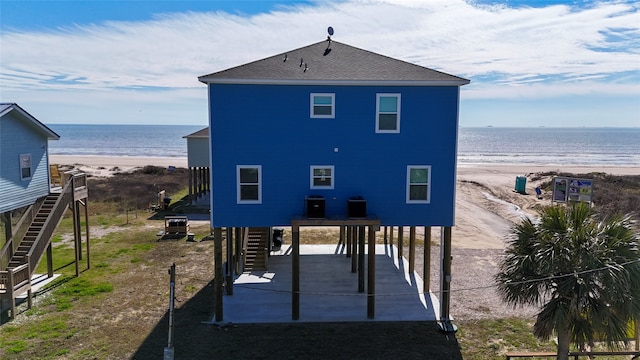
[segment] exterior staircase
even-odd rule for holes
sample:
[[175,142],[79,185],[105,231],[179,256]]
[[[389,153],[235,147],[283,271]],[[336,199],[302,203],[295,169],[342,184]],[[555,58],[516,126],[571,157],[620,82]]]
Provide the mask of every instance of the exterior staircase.
[[22,240],[9,261],[7,269],[13,269],[18,267],[27,263],[27,255],[32,248],[38,236],[42,231],[46,222],[53,210],[60,195],[56,193],[50,193],[44,200],[27,230]]
[[[70,174],[68,180],[60,192],[52,192],[29,207],[24,213],[11,237],[0,250],[0,308],[4,308],[5,300],[10,300],[11,319],[15,316],[15,298],[21,294],[28,293],[29,308],[31,305],[31,279],[40,261],[48,251],[55,230],[62,218],[66,210],[76,202],[80,201],[86,203],[87,195],[86,174],[82,173]],[[49,254],[48,263],[48,276],[53,277],[53,269],[51,259]],[[74,219],[74,227],[80,232],[79,224]],[[76,273],[78,260],[76,255]]]
[[270,233],[270,228],[265,227],[263,228],[250,228],[248,229],[245,241],[244,262],[244,272],[257,271],[266,271],[267,269],[268,246]]

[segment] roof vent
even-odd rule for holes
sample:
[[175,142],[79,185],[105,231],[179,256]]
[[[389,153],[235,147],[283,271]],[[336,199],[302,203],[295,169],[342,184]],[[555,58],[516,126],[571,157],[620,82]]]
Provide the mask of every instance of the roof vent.
[[288,54],[285,54],[284,57],[283,62],[286,62],[288,59]]

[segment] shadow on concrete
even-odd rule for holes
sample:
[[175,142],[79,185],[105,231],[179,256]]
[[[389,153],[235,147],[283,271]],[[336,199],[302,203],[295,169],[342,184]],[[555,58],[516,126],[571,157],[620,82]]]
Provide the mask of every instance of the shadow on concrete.
[[[289,292],[257,290],[253,287],[268,287],[283,283],[285,288],[290,277],[290,257],[285,249],[279,257],[283,265],[282,269],[275,266],[273,256],[270,260],[270,273],[242,274],[253,277],[258,281],[245,289],[236,283],[233,296],[224,296],[225,309],[225,321],[215,323],[211,321],[214,310],[215,289],[212,281],[175,311],[173,348],[175,359],[202,359],[219,358],[242,359],[401,359],[463,359],[455,334],[445,334],[438,331],[437,323],[432,317],[435,305],[428,295],[422,304],[418,299],[415,286],[421,282],[418,276],[404,275],[400,271],[406,267],[402,259],[394,261],[391,255],[398,249],[389,248],[377,253],[376,268],[381,271],[400,272],[395,277],[396,284],[377,284],[377,291],[394,291],[413,294],[412,296],[392,297],[380,296],[377,302],[375,320],[366,320],[365,297],[338,297],[325,295],[325,282],[333,292],[353,291],[355,285],[352,279],[343,283],[348,287],[342,290],[335,278],[337,266],[351,278],[349,261],[337,254],[335,247],[330,255],[308,255],[301,258],[302,267],[311,278],[307,279],[309,300],[305,306],[304,296],[300,322],[290,320]],[[161,359],[168,344],[168,311],[160,320],[132,358],[137,359]],[[285,319],[278,315],[271,323],[260,317],[284,309]],[[254,323],[238,317],[237,310],[257,317]],[[340,310],[340,303],[348,299],[358,299],[356,308],[346,304]],[[242,306],[233,309],[230,303],[237,299]],[[275,296],[268,305],[263,301],[265,296]],[[249,289],[248,298],[242,299],[242,291]],[[314,298],[310,292],[321,292],[320,298]],[[392,281],[391,277],[383,282]],[[234,321],[234,315],[240,322]]]

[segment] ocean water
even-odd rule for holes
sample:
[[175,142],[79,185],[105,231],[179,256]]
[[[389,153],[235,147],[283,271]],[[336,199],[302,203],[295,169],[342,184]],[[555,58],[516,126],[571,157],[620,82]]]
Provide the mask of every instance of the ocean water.
[[187,140],[182,137],[191,134],[207,126],[183,125],[84,125],[52,124],[48,126],[61,137],[56,141],[49,141],[49,148],[50,154],[59,155],[83,155],[161,157],[187,157]]
[[[526,164],[565,165],[640,166],[640,128],[471,128],[459,127],[458,164]],[[48,126],[62,137],[59,141],[49,141],[50,154],[63,155],[140,156],[175,157],[187,157],[187,146],[184,137],[207,126],[179,125],[69,125],[53,124]]]
[[499,164],[503,163],[516,164],[568,165],[640,166],[640,128],[495,128],[491,127],[481,128],[467,128],[461,127],[459,132],[458,163]]

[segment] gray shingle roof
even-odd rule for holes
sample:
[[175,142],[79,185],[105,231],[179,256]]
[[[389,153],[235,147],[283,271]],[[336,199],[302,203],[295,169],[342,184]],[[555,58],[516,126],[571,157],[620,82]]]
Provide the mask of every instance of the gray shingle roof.
[[278,83],[309,84],[357,84],[412,85],[431,86],[442,85],[461,86],[471,82],[466,79],[361,49],[335,41],[330,42],[325,40],[317,43],[225,70],[201,76],[197,79],[204,83],[239,83],[256,84],[263,83],[267,84]]
[[205,128],[199,130],[195,132],[188,135],[183,136],[183,138],[208,138],[209,136],[209,127],[205,127]]

